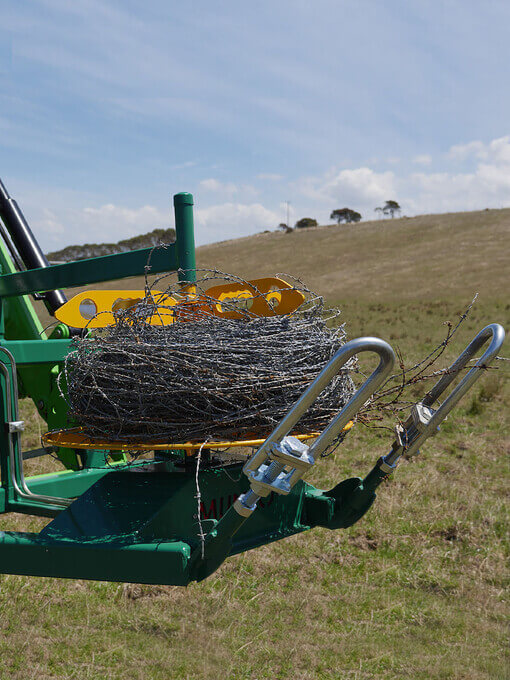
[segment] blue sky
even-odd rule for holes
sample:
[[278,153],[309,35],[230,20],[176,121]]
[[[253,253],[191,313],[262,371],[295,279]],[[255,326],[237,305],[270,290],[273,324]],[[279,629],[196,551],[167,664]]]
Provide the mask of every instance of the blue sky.
[[360,211],[365,219],[375,218],[374,208],[388,199],[398,199],[405,214],[510,206],[510,94],[508,86],[510,3],[505,1],[355,0],[205,1],[139,0],[3,0],[0,30],[0,177],[21,206],[45,249],[50,250],[72,243],[116,240],[172,223],[171,195],[184,189],[195,194],[197,243],[207,243],[274,228],[286,217],[286,201],[290,202],[291,221],[307,215],[327,222],[332,209],[347,206]]

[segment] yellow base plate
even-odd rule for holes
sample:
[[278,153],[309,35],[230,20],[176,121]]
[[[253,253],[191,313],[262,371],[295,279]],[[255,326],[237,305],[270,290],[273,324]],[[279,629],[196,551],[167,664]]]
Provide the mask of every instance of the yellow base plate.
[[[42,436],[43,446],[54,446],[75,449],[101,449],[115,451],[150,450],[185,450],[187,455],[192,455],[202,447],[208,449],[242,447],[253,447],[262,445],[266,438],[258,438],[228,441],[187,442],[179,443],[161,442],[161,440],[134,442],[128,442],[117,440],[108,440],[96,438],[92,438],[85,434],[82,428],[72,428],[64,430],[57,430],[46,433]],[[318,437],[320,432],[311,432],[313,433],[292,435],[301,440],[305,440]],[[344,428],[344,433],[352,428],[354,423],[350,421]]]
[[[201,315],[212,315],[228,319],[241,319],[246,318],[244,314],[232,308],[232,303],[239,304],[242,309],[248,310],[252,318],[262,316],[287,315],[296,310],[305,300],[305,295],[283,280],[276,277],[268,277],[244,282],[232,282],[211,287],[203,294],[197,293],[193,285],[183,288],[179,296],[152,290],[150,294],[152,303],[157,307],[157,312],[146,318],[144,322],[154,325],[169,325],[179,320],[188,320],[193,317],[193,312],[197,313],[199,319]],[[147,300],[146,290],[96,290],[90,289],[76,295],[57,310],[54,315],[58,320],[72,327],[93,329],[107,327],[116,323],[115,314],[122,310],[136,309],[137,305]]]

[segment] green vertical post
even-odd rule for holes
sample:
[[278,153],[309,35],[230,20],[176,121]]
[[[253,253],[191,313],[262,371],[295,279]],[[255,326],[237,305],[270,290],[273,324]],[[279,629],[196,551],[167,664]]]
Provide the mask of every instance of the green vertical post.
[[182,281],[192,282],[196,281],[196,274],[193,211],[193,198],[192,194],[185,192],[181,192],[174,195],[174,203],[177,253],[179,269],[187,271],[179,272],[179,279]]

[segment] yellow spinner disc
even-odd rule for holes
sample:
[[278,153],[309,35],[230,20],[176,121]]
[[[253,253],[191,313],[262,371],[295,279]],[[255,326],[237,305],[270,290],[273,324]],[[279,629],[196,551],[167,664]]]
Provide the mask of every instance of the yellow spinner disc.
[[[109,439],[92,438],[85,433],[82,428],[76,428],[56,430],[45,433],[42,437],[43,446],[54,446],[75,449],[101,449],[113,451],[154,450],[185,450],[187,455],[192,455],[201,448],[213,449],[220,448],[224,449],[238,447],[253,447],[262,445],[266,438],[258,438],[228,441],[187,442],[183,443],[164,442],[160,440],[133,442]],[[310,432],[312,433],[292,435],[303,441],[320,436],[318,432]],[[343,432],[349,431],[355,424],[351,421],[344,427]]]

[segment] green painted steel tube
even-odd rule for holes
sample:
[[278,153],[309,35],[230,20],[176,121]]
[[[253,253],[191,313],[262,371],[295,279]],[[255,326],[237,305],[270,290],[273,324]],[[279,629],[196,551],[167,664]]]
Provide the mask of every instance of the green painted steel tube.
[[[210,533],[206,535],[202,553],[202,546],[197,547],[194,552],[190,564],[190,574],[194,580],[200,581],[206,578],[217,570],[227,557],[234,552],[233,537],[241,528],[248,518],[239,514],[232,505],[225,514],[216,524]],[[264,543],[267,542],[267,536],[264,536]]]
[[143,275],[150,255],[151,273],[159,273],[176,270],[179,265],[177,250],[175,244],[170,244],[169,248],[155,250],[148,248],[94,258],[86,259],[59,265],[13,273],[0,276],[0,297],[7,297],[51,290],[58,288],[71,288],[84,285],[134,276]]
[[364,479],[362,485],[363,489],[368,493],[373,493],[381,483],[387,479],[392,474],[393,470],[384,469],[380,466],[386,461],[382,457]]
[[11,352],[15,359],[17,366],[21,365],[48,364],[52,365],[63,362],[71,347],[71,340],[55,340],[49,339],[44,341],[38,340],[8,340],[0,341],[0,344]]
[[67,540],[57,541],[45,540],[35,534],[8,532],[0,532],[0,572],[5,573],[64,578],[71,578],[155,584],[186,585],[190,582],[187,572],[188,561],[191,553],[190,546],[182,541],[143,543],[117,539],[113,540],[99,539],[79,542]]
[[181,281],[187,281],[191,282],[196,281],[195,245],[194,238],[193,206],[194,204],[192,194],[185,192],[181,192],[173,196],[174,205],[177,255],[179,269],[186,270],[178,275]]

